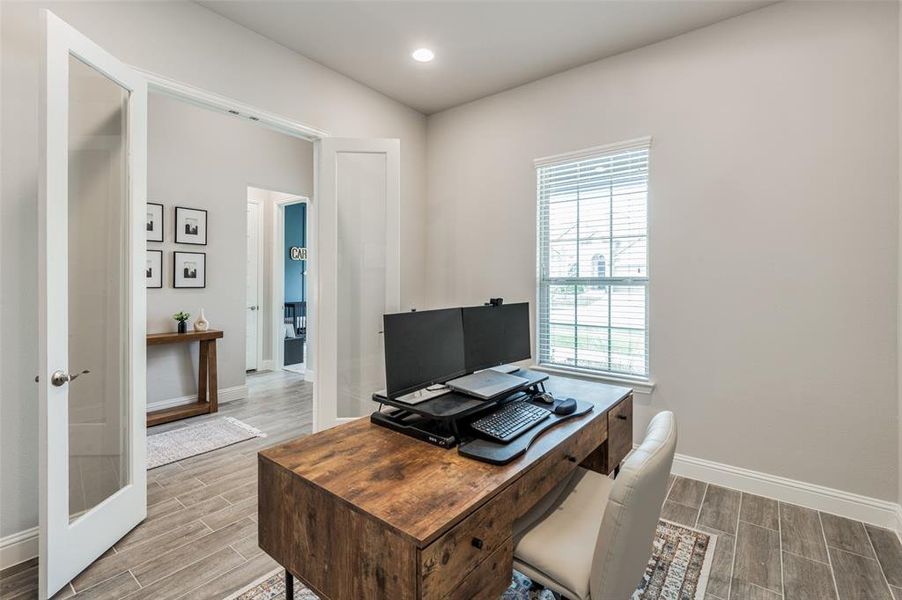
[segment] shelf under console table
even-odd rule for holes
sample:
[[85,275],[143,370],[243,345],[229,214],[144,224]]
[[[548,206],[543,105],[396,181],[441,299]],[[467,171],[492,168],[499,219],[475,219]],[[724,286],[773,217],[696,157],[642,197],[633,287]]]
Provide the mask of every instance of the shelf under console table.
[[218,408],[217,344],[215,340],[222,338],[224,334],[221,330],[207,330],[182,333],[172,332],[147,334],[147,347],[168,344],[199,342],[198,386],[197,401],[193,403],[154,411],[147,413],[147,427],[153,426],[198,415],[216,413]]

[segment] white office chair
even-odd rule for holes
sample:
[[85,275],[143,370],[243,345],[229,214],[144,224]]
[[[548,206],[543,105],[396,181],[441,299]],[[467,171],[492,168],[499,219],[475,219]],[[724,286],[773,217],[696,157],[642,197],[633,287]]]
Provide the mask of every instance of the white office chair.
[[623,461],[617,480],[578,467],[572,478],[547,495],[533,509],[514,524],[514,568],[537,583],[571,600],[628,600],[639,584],[650,556],[675,451],[677,435],[674,414],[668,411],[657,414],[649,424],[643,443]]

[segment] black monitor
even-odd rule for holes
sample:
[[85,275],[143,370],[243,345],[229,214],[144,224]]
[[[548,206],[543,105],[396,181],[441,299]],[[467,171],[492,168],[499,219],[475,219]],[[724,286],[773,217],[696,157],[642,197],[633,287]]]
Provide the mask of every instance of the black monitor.
[[466,374],[462,317],[460,308],[389,314],[384,315],[384,340],[387,393],[388,397],[394,398],[431,385],[444,382]]
[[504,364],[531,358],[529,303],[519,303],[462,308],[466,369],[468,373]]

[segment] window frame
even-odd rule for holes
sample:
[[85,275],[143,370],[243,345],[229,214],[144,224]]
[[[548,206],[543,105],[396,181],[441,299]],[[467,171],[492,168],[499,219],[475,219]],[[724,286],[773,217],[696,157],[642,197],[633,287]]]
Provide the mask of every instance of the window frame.
[[[650,351],[651,324],[650,319],[651,245],[649,229],[651,198],[651,161],[652,137],[645,137],[541,158],[534,160],[534,171],[536,195],[536,293],[537,309],[535,315],[535,368],[549,372],[633,386],[642,392],[651,392],[654,387]],[[645,199],[646,213],[645,234],[646,252],[644,277],[547,277],[543,275],[550,263],[550,240],[543,245],[542,239],[548,240],[550,222],[549,213],[542,214],[543,205],[540,172],[542,168],[590,159],[595,159],[618,153],[642,149],[647,152],[647,166]],[[611,287],[642,286],[645,292],[644,317],[645,375],[543,361],[542,349],[542,312],[550,306],[550,289],[555,285],[580,285],[608,286],[608,299]],[[551,322],[549,317],[543,321],[550,330]],[[574,323],[574,335],[578,336],[579,326]],[[609,323],[606,328],[610,332],[612,328]]]

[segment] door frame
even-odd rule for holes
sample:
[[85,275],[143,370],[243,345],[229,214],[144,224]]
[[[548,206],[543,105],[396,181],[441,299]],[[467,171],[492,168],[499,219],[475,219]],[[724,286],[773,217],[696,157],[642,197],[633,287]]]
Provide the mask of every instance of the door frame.
[[283,254],[285,246],[284,225],[285,207],[296,204],[307,204],[307,220],[306,224],[308,256],[312,255],[314,259],[307,259],[307,353],[305,357],[305,381],[314,382],[315,376],[315,360],[313,352],[316,347],[315,340],[316,328],[315,324],[317,291],[316,280],[316,258],[318,254],[316,250],[316,211],[309,197],[298,195],[273,202],[271,268],[272,276],[271,319],[273,370],[284,370],[284,345],[282,341],[282,326],[284,322],[284,267]]
[[[263,359],[263,352],[264,346],[262,334],[263,334],[265,325],[263,319],[261,304],[264,297],[263,289],[265,261],[264,254],[264,234],[265,208],[263,204],[257,200],[248,198],[246,204],[255,206],[257,211],[257,275],[256,279],[257,301],[256,320],[257,322],[256,351],[256,372],[265,370],[266,365]],[[245,306],[245,310],[248,310],[246,297]],[[247,342],[245,335],[245,345]]]
[[[334,185],[331,181],[319,182],[322,163],[322,148],[324,140],[336,141],[340,139],[326,131],[203,89],[171,79],[143,69],[132,67],[147,79],[149,92],[162,93],[202,107],[250,121],[273,130],[314,142],[314,168],[313,197],[308,200],[308,230],[311,234],[311,243],[307,246],[313,248],[313,260],[308,261],[308,272],[311,276],[308,288],[308,340],[313,348],[311,359],[317,372],[323,364],[323,340],[318,340],[317,332],[322,328],[323,316],[317,307],[332,310],[328,307],[322,307],[321,296],[322,284],[320,280],[322,253],[317,251],[319,223],[318,207],[321,202],[323,184]],[[318,431],[329,424],[353,419],[338,419],[332,412],[337,406],[321,406],[319,391],[323,378],[314,374],[314,384],[312,396],[312,408],[314,431]],[[389,215],[389,220],[398,238],[399,253],[389,259],[399,264],[393,280],[387,282],[388,289],[397,289],[399,307],[400,300],[400,199],[398,206],[387,207],[395,213]],[[384,144],[398,143],[382,139],[373,139],[373,151],[381,152]],[[334,324],[334,319],[329,318],[330,325]],[[397,184],[400,189],[400,178]]]
[[[318,363],[315,353],[317,347],[315,338],[317,328],[315,307],[318,296],[318,288],[316,284],[319,256],[315,247],[317,222],[316,218],[318,198],[318,159],[321,140],[332,137],[329,131],[245,103],[159,74],[151,71],[130,65],[130,67],[146,79],[149,93],[159,93],[234,118],[248,120],[254,124],[288,135],[309,141],[314,144],[313,189],[312,197],[306,198],[308,205],[308,248],[313,248],[313,259],[308,261],[308,348],[314,348],[309,365]],[[315,385],[312,394],[312,410],[314,417],[319,411],[319,399]],[[281,369],[273,355],[273,369]],[[308,369],[310,380],[314,377],[313,369]],[[248,183],[254,187],[269,188]],[[283,314],[281,308],[277,314]]]
[[141,68],[129,66],[147,80],[148,92],[167,95],[209,110],[224,113],[236,118],[249,120],[257,125],[313,142],[332,136],[329,132],[260,108],[242,102],[226,96],[205,90]]

